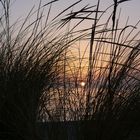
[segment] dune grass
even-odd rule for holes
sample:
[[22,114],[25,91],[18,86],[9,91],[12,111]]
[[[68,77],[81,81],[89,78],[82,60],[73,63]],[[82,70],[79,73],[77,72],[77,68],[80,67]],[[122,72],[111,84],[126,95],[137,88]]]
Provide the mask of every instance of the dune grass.
[[[67,12],[80,3],[82,1],[78,1],[68,7],[57,15],[49,22],[51,7],[55,1],[46,4],[42,6],[41,0],[37,9],[32,8],[23,22],[23,23],[16,22],[11,26],[9,14],[10,0],[0,0],[3,9],[1,13],[0,28],[0,116],[0,139],[7,140],[7,139],[36,140],[45,139],[40,136],[42,134],[39,123],[44,121],[52,123],[52,126],[47,129],[50,140],[65,139],[71,138],[66,130],[70,130],[69,122],[74,122],[73,127],[77,121],[76,128],[76,138],[80,140],[90,140],[91,138],[97,140],[119,140],[128,139],[136,124],[140,124],[139,119],[140,115],[139,111],[140,103],[139,98],[140,84],[139,68],[140,64],[140,47],[139,32],[134,34],[139,22],[135,25],[129,25],[127,20],[125,26],[120,28],[119,21],[122,14],[117,14],[118,5],[128,0],[115,2],[104,11],[100,10],[100,0],[98,2],[96,6],[86,6],[77,11]],[[84,29],[79,29],[79,25],[85,21],[92,21],[91,27]],[[107,19],[103,24],[102,20],[107,10],[114,9]],[[44,8],[49,8],[47,15],[44,18]],[[87,44],[83,51],[81,47],[85,40]],[[85,84],[82,88],[79,83],[84,80]],[[74,46],[78,50],[75,56],[73,49]],[[35,18],[31,23],[27,21],[33,17]],[[60,127],[55,125],[59,122]],[[60,132],[58,137],[57,129]],[[66,16],[60,17],[66,13]],[[63,121],[65,124],[60,125]],[[17,24],[19,28],[17,29]]]
[[[98,140],[105,139],[109,140],[128,139],[131,134],[135,129],[135,127],[139,122],[139,80],[139,65],[140,53],[139,48],[140,44],[139,35],[139,31],[135,32],[139,23],[139,21],[134,25],[129,24],[126,20],[126,24],[122,27],[119,22],[121,19],[121,13],[117,13],[118,5],[126,1],[114,1],[114,3],[104,11],[100,11],[99,7],[101,2],[99,0],[94,10],[94,17],[92,17],[93,23],[92,27],[87,29],[89,34],[86,38],[86,41],[89,42],[86,48],[84,53],[82,53],[83,50],[79,47],[83,47],[82,45],[78,47],[77,55],[73,54],[73,50],[68,49],[65,54],[63,73],[61,80],[57,82],[62,84],[60,89],[60,87],[54,89],[55,96],[51,98],[52,105],[48,103],[45,107],[48,107],[52,113],[53,119],[55,121],[79,121],[78,126],[79,124],[79,139],[87,140],[92,138]],[[86,11],[82,10],[78,12],[74,11],[62,21],[72,21],[76,19],[84,19],[78,16]],[[112,12],[104,23],[102,21],[103,16],[108,9],[113,8]],[[91,19],[90,14],[91,10],[85,12],[90,15],[83,17],[87,20]],[[84,87],[80,87],[79,82],[83,81],[86,83]],[[46,117],[45,115],[46,121],[50,121],[48,117]],[[82,40],[78,41],[82,44]],[[87,57],[87,53],[89,54]]]
[[[63,55],[64,50],[74,43],[77,39],[81,38],[81,35],[73,36],[74,39],[68,40],[69,36],[73,34],[73,31],[69,32],[63,32],[62,33],[58,18],[59,19],[62,13],[57,16],[51,21],[49,21],[50,12],[52,3],[48,3],[42,6],[41,1],[40,1],[37,9],[32,8],[23,22],[23,23],[17,21],[12,26],[10,23],[10,14],[9,12],[11,1],[7,0],[0,1],[2,8],[0,24],[0,88],[0,139],[20,139],[22,140],[41,139],[37,122],[39,121],[40,107],[42,100],[40,100],[41,96],[53,86],[55,81],[58,77],[57,75],[62,69],[61,63]],[[48,13],[45,18],[43,11],[46,5],[49,9]],[[28,22],[31,18],[33,22]]]

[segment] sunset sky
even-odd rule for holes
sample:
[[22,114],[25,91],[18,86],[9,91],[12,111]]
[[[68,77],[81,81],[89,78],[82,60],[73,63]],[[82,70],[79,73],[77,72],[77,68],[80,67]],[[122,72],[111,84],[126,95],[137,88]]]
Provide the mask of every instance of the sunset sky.
[[[126,21],[129,15],[129,20],[128,24],[135,25],[140,19],[139,9],[140,5],[140,0],[130,0],[130,1],[122,3],[118,8],[118,12],[120,8],[121,10],[121,18],[119,24],[121,25],[125,25]],[[35,5],[37,9],[37,6],[39,2],[39,0],[16,0],[12,3],[11,12],[11,19],[13,22],[17,20],[16,19],[20,17],[21,19],[26,17],[32,7]],[[52,8],[51,13],[50,13],[52,17],[54,17],[63,10],[69,6],[79,0],[59,0],[53,4]],[[84,6],[88,4],[92,5],[96,5],[97,4],[97,0],[83,0],[82,2],[77,5],[79,6],[74,6],[71,10],[75,11],[79,10]],[[104,10],[114,2],[113,0],[101,0],[100,6],[99,9],[104,11]],[[82,24],[84,28],[85,25],[85,28],[90,28],[92,24],[86,23],[87,24]],[[80,49],[82,48],[81,53],[84,52],[85,48],[86,45],[82,42],[82,46]],[[43,5],[51,1],[52,0],[42,0],[42,5]],[[105,14],[110,15],[113,9],[111,9]],[[103,22],[108,19],[108,17],[106,18],[103,17]],[[74,55],[76,53],[77,55],[77,50],[76,50],[73,51]],[[44,14],[46,10],[46,14],[48,9],[47,6],[44,12]],[[138,27],[138,31],[140,28],[140,24]],[[87,56],[84,57],[88,57],[88,54],[88,53],[86,53]],[[102,20],[101,23],[102,25]],[[70,10],[69,12],[71,12]],[[77,49],[77,47],[75,48]],[[106,58],[107,60],[107,57]]]

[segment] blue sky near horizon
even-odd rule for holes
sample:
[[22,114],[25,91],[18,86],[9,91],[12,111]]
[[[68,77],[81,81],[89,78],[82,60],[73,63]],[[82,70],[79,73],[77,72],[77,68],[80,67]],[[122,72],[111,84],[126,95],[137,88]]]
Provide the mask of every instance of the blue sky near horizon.
[[[122,10],[122,17],[123,17],[125,21],[128,16],[130,17],[130,23],[135,24],[140,18],[139,8],[140,6],[140,0],[131,0],[122,4],[117,8],[121,8]],[[19,17],[25,17],[33,6],[34,5],[38,6],[37,5],[39,2],[39,0],[14,0],[14,2],[12,4],[12,16],[13,20],[17,19]],[[65,8],[69,5],[79,0],[59,0],[59,1],[55,3],[56,4],[52,7],[52,11],[51,13],[52,15],[56,15],[59,12]],[[101,10],[106,8],[107,7],[114,2],[112,1],[114,0],[101,0],[100,10],[101,8]],[[97,3],[97,0],[83,0],[80,5],[81,7],[88,4],[93,5]],[[52,0],[42,0],[42,3],[47,3],[51,1]]]

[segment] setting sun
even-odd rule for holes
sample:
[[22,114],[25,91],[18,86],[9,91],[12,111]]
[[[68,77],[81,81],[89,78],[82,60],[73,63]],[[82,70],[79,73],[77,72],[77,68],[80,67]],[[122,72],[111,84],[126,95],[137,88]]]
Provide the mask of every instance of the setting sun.
[[80,82],[80,84],[83,88],[85,86],[85,82],[81,81],[83,82]]

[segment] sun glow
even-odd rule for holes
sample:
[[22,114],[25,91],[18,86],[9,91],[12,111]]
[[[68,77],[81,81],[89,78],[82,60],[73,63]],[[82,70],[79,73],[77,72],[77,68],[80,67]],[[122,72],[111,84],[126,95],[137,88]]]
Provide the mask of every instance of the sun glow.
[[85,86],[85,82],[81,81],[83,82],[80,82],[80,84],[83,88]]

